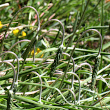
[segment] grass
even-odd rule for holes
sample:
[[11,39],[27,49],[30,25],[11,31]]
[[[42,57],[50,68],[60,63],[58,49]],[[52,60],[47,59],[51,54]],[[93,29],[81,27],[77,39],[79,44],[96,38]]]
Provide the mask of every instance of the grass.
[[110,39],[109,32],[109,9],[110,3],[103,0],[97,0],[93,1],[87,0],[67,0],[63,1],[59,0],[37,0],[33,0],[33,2],[30,0],[19,1],[6,0],[4,1],[0,1],[0,20],[0,87],[0,110],[41,110],[57,110],[55,109],[62,110],[64,109],[69,110],[96,110],[94,109],[103,110],[110,110],[110,89],[110,80],[109,75],[110,67],[110,63],[109,56],[110,58],[109,39]]

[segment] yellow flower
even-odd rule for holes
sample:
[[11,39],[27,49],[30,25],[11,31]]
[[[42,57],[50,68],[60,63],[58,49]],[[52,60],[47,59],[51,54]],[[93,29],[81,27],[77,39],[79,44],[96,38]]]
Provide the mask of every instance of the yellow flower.
[[[37,52],[34,54],[36,55],[42,51],[38,48],[37,47]],[[32,57],[34,53],[34,50],[32,50],[31,53]],[[40,57],[42,58],[44,54],[43,53]]]
[[43,53],[40,57],[42,58],[44,54]]
[[41,51],[38,47],[37,49],[37,53],[40,53]]
[[32,50],[31,53],[32,56],[34,54],[34,50]]
[[19,33],[19,29],[15,29],[14,31],[13,29],[13,34],[16,35]]
[[26,34],[23,30],[22,32],[22,37],[25,37],[26,35]]
[[0,20],[0,29],[1,29],[3,25],[2,24]]

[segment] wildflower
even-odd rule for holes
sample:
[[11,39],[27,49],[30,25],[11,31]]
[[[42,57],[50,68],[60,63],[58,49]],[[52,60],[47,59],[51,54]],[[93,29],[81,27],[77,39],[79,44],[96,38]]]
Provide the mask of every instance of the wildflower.
[[40,57],[42,58],[44,54],[43,53]]
[[17,37],[19,38],[23,38],[27,35],[26,34],[23,30],[22,33],[22,35],[20,36]]
[[32,50],[31,53],[32,56],[34,54],[34,50]]
[[26,34],[23,30],[22,32],[22,37],[25,37],[26,35]]
[[13,29],[13,33],[15,36],[19,33],[19,29],[15,29],[14,31]]
[[[38,48],[37,49],[37,50],[35,54],[36,55],[42,51]],[[34,54],[34,50],[32,50],[31,53],[32,56]],[[43,53],[40,57],[42,58],[43,57]]]
[[37,49],[37,53],[40,53],[41,51],[38,47]]
[[2,24],[0,20],[0,29],[1,29],[3,25]]

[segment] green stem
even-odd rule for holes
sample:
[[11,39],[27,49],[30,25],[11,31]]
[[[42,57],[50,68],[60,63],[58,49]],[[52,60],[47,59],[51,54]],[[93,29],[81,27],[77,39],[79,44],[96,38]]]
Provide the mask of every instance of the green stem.
[[[73,36],[75,35],[76,31],[80,26],[82,21],[85,14],[85,12],[87,8],[90,1],[91,0],[88,0],[83,12],[81,16],[81,18],[78,24],[79,25],[75,27],[73,33],[73,34],[70,38],[68,43],[64,52],[66,51],[69,45],[72,40]],[[78,16],[77,14],[76,19],[75,23],[76,22],[77,25]]]
[[94,8],[89,14],[90,15],[86,15],[88,16],[83,20],[82,24],[89,19],[96,9],[99,4],[100,4],[101,0],[99,0],[95,7]]
[[[104,8],[103,7],[104,7],[104,0],[102,0],[102,2],[101,2],[101,26],[103,26],[104,25],[104,13],[103,13]],[[102,81],[101,80],[99,81],[99,93],[101,93],[102,92]],[[101,55],[101,62],[100,62],[100,68],[99,69],[102,69],[102,63],[103,63],[103,56]],[[101,29],[102,41],[103,42],[103,34],[105,34],[103,33],[103,29]],[[102,47],[102,51],[103,51],[103,47]],[[103,46],[103,45],[102,46]]]

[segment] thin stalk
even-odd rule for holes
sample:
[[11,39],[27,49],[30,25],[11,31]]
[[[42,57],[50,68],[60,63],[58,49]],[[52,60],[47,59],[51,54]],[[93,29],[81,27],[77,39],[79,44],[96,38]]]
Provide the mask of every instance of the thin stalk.
[[83,12],[81,16],[81,18],[79,22],[78,29],[80,26],[82,21],[85,14],[87,8],[89,4],[90,0],[88,0]]
[[102,37],[100,33],[99,33],[100,32],[94,29],[89,29],[91,30],[87,30],[84,32],[83,33],[79,38],[76,43],[70,55],[71,55],[68,62],[66,69],[64,73],[64,75],[61,82],[59,89],[61,90],[63,83],[64,78],[65,79],[66,74],[68,70],[69,65],[71,57],[72,57],[74,52],[77,45],[80,40],[85,34],[86,33],[90,31],[94,31],[98,33],[99,34],[100,40],[100,44],[99,48],[100,46],[99,51],[97,55],[97,56],[100,55],[102,46]]
[[18,82],[19,70],[19,60],[17,56],[14,52],[8,51],[7,51],[1,54],[0,55],[1,56],[5,54],[9,53],[15,56],[17,60],[17,73],[15,77],[16,77],[15,80],[16,86]]
[[8,96],[7,101],[7,109],[5,110],[11,110],[11,104],[13,97],[13,90],[15,86],[16,73],[15,70],[14,66],[9,62],[4,61],[0,61],[0,64],[5,63],[11,66],[13,70],[14,75],[12,84],[10,88],[9,89],[7,88],[8,89],[7,92]]
[[99,0],[95,7],[94,8],[90,13],[84,20],[82,23],[82,24],[89,19],[89,18],[93,13],[102,0]]
[[[71,74],[75,76],[76,76],[76,77],[78,80],[79,84],[79,88],[78,99],[77,104],[81,105],[80,104],[80,95],[81,85],[79,76],[75,73],[73,72],[69,72],[66,74]],[[54,102],[55,102],[57,98],[58,93],[57,91],[54,95],[55,97]],[[71,87],[71,89],[72,89],[72,88]]]
[[[103,96],[103,97],[92,104],[91,106],[94,106],[95,105],[102,100],[108,95],[110,94],[110,92],[107,93],[107,94]],[[102,1],[103,1],[104,0],[102,0]]]
[[[41,77],[37,72],[33,71],[30,73],[33,73],[37,75],[39,77],[40,83],[42,85],[42,81]],[[42,86],[41,85],[40,87],[40,92],[39,99],[39,103],[41,103],[41,99],[42,91]]]
[[73,34],[70,36],[69,41],[64,52],[66,52],[67,49],[69,45],[72,41],[73,37],[75,34],[77,29],[77,25],[78,21],[79,13],[77,13],[74,25],[73,30]]
[[15,46],[20,43],[23,42],[31,42],[31,40],[23,39],[25,40],[21,40],[12,45],[9,49],[9,51]]
[[84,0],[82,0],[82,4],[81,13],[83,13],[84,9]]
[[[104,8],[104,0],[102,0],[101,5],[101,26],[105,25],[104,24],[104,12],[103,14]],[[99,86],[98,84],[99,88],[99,93],[103,92],[102,91],[102,82],[103,81],[99,80]],[[99,69],[102,69],[103,61],[103,56],[101,54],[101,58],[100,65]],[[103,34],[103,29],[101,29],[102,41],[103,43],[103,38],[104,32]],[[102,46],[102,52],[103,50],[103,44]]]
[[68,102],[65,98],[64,96],[58,88],[54,87],[47,86],[45,85],[34,83],[23,82],[19,82],[20,85],[23,85],[21,84],[26,85],[30,85],[39,86],[46,87],[50,89],[56,90],[62,97],[64,101],[70,105],[74,105],[73,104]]
[[109,25],[105,25],[107,26],[99,26],[87,27],[86,30],[89,29],[109,29]]
[[13,77],[13,81],[11,87],[10,91],[11,90],[15,89],[14,88],[16,78],[16,74],[14,66],[13,67],[12,63],[4,61],[0,61],[0,65],[1,64],[5,63],[11,66],[13,70],[14,76]]
[[81,18],[79,22],[77,27],[75,29],[72,36],[70,38],[67,46],[66,47],[65,51],[66,51],[69,45],[72,40],[73,36],[75,35],[76,31],[80,26],[85,14],[85,12],[87,8],[90,1],[91,0],[88,0],[83,12],[81,16]]

